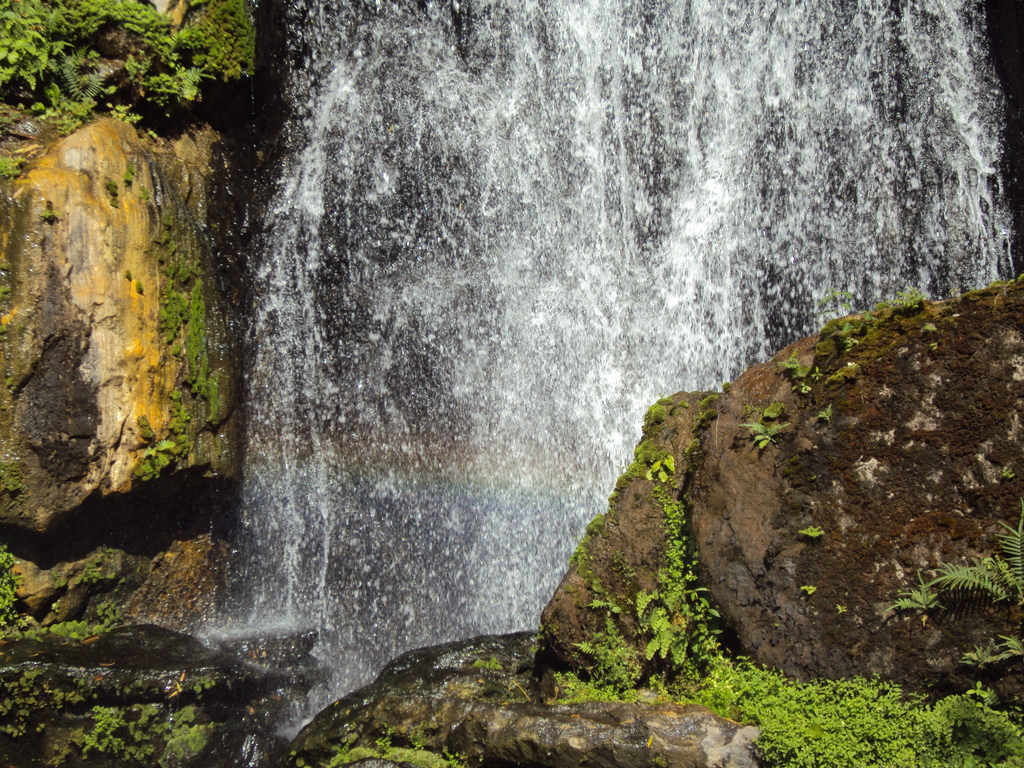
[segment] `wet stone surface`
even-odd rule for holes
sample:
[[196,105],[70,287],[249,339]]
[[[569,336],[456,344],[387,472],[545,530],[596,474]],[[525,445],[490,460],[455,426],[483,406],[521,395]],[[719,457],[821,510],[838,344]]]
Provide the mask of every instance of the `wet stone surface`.
[[[290,655],[291,666],[255,665],[227,652],[206,647],[195,638],[153,626],[120,627],[82,640],[45,635],[9,641],[0,646],[0,758],[15,766],[97,766],[183,768],[267,768],[277,762],[286,743],[273,733],[289,702],[302,697],[323,675],[300,640]],[[278,638],[272,641],[282,648],[287,642]]]

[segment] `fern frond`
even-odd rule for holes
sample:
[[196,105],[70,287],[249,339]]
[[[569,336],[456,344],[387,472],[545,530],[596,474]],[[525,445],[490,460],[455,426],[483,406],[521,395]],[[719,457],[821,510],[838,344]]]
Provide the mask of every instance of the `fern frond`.
[[588,605],[589,608],[600,609],[605,609],[615,614],[621,614],[621,607],[614,602],[598,598],[594,598]]
[[942,607],[939,601],[937,592],[932,590],[932,582],[925,582],[919,570],[918,572],[918,587],[912,590],[900,592],[897,600],[883,612],[888,613],[898,610],[928,610]]
[[970,593],[985,593],[996,601],[1006,599],[1009,595],[998,561],[992,558],[986,558],[973,565],[966,565],[953,563],[942,566],[939,570],[940,575],[928,583],[928,587],[936,587],[940,589]]
[[642,621],[645,617],[645,613],[648,607],[653,601],[657,599],[659,595],[657,591],[651,592],[640,590],[636,596],[636,603],[637,615]]
[[1006,651],[1000,651],[1000,647],[990,639],[987,646],[975,645],[972,650],[964,653],[962,657],[963,662],[971,666],[982,667],[1000,662],[1010,658],[1013,654]]
[[1001,523],[1008,533],[997,536],[1008,567],[1008,572],[1007,576],[1009,583],[1016,595],[1019,604],[1024,602],[1024,500],[1021,500],[1021,513],[1016,530],[1005,523]]
[[1000,639],[1004,641],[1001,645],[1009,656],[1024,656],[1024,642],[1019,638],[1011,636],[1000,636]]
[[81,101],[94,100],[102,92],[103,77],[97,70],[93,60],[97,55],[85,48],[78,48],[62,58],[56,68],[57,75],[64,94],[73,101]]

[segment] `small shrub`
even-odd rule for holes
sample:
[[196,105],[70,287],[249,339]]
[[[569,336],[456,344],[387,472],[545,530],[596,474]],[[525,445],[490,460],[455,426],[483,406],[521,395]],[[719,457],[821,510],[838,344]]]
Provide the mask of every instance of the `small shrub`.
[[732,662],[724,660],[712,669],[696,699],[722,716],[759,725],[761,730],[757,744],[768,765],[778,768],[820,768],[835,766],[874,766],[890,768],[916,768],[922,717],[913,700],[907,701],[897,685],[859,678],[848,680],[822,680],[804,684],[787,681],[781,674],[760,668],[747,661]]
[[16,591],[20,581],[20,577],[12,571],[17,559],[7,550],[6,546],[0,544],[0,628],[13,624],[17,618],[17,613],[14,607],[17,596]]

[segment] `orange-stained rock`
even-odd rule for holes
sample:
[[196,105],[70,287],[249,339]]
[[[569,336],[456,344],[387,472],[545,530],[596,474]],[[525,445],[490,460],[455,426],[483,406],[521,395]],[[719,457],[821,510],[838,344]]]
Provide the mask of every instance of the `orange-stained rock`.
[[229,359],[219,351],[232,346],[212,280],[202,280],[212,256],[204,231],[207,170],[199,164],[215,137],[209,132],[180,142],[184,159],[145,146],[131,126],[104,118],[49,146],[18,179],[0,183],[0,325],[0,360],[6,385],[0,388],[0,523],[45,532],[91,496],[132,493],[154,477],[194,466],[229,476],[235,472],[232,403],[235,377]]
[[133,595],[125,610],[125,615],[136,623],[150,623],[181,631],[193,629],[204,618],[213,614],[217,597],[225,585],[225,546],[208,535],[203,535],[193,540],[174,542],[167,551],[153,559],[149,575],[145,582]]

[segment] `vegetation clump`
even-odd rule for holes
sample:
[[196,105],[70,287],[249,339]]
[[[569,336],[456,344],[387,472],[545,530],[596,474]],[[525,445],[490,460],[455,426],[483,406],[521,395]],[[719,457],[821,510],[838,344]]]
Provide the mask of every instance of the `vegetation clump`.
[[16,561],[13,554],[9,552],[5,545],[0,544],[0,634],[7,627],[13,624],[17,618],[17,612],[14,606],[17,596],[16,592],[21,578],[12,571]]
[[150,4],[136,0],[12,0],[0,16],[0,93],[7,104],[31,111],[53,121],[61,132],[69,132],[99,110],[134,123],[145,117],[167,117],[186,109],[202,97],[202,82],[213,79],[234,80],[252,73],[255,53],[254,30],[243,0],[207,0],[192,3],[194,11],[180,30]]

